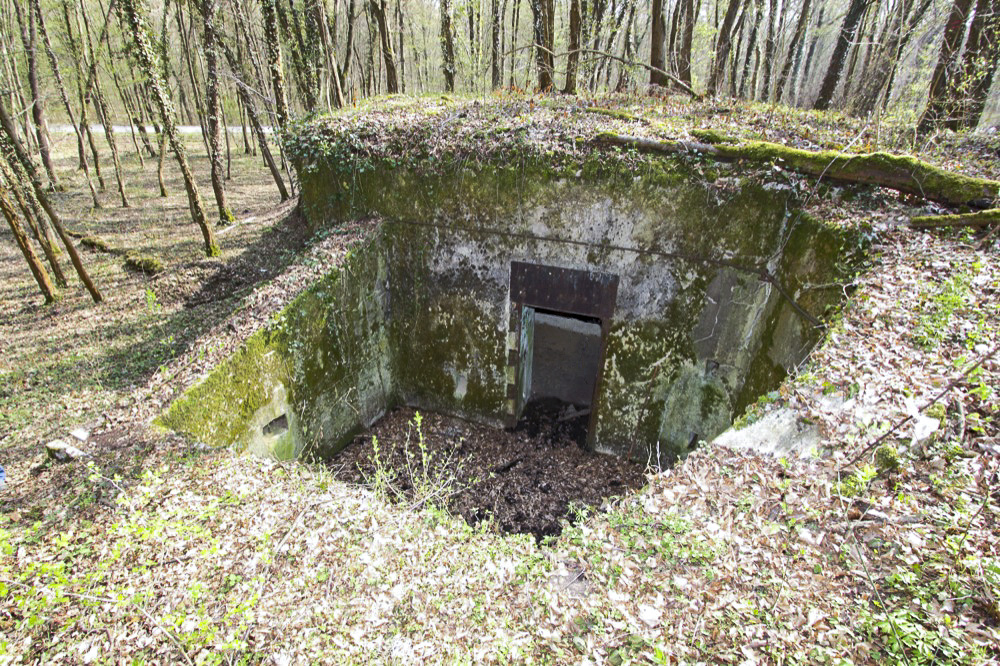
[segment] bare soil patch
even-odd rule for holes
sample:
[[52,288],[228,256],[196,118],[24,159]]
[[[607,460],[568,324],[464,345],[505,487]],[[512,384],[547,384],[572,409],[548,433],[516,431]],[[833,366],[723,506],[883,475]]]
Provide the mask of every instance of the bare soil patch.
[[587,416],[562,420],[560,406],[547,404],[537,408],[514,430],[503,430],[436,413],[421,413],[419,425],[413,408],[400,408],[390,413],[336,456],[330,463],[337,479],[368,485],[376,484],[379,467],[387,474],[390,491],[409,502],[419,502],[431,494],[433,502],[445,505],[449,511],[462,516],[472,527],[491,519],[495,528],[504,533],[530,533],[538,540],[560,534],[565,523],[575,520],[574,508],[599,507],[610,497],[619,496],[646,484],[645,465],[585,450],[580,436],[585,434]]

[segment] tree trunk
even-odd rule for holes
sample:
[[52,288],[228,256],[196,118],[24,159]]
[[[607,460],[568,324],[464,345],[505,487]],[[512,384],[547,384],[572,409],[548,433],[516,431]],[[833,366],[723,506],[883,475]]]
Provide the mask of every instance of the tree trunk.
[[[85,92],[83,87],[85,75],[86,50],[83,46],[83,36],[81,28],[80,41],[78,42],[73,32],[68,0],[64,0],[61,4],[63,24],[66,32],[67,44],[71,58],[76,64],[76,90],[81,109],[80,124],[80,130],[86,139],[89,148],[100,190],[104,192],[106,188],[106,184],[102,174],[98,150],[90,128],[88,113],[89,96]],[[84,158],[81,154],[79,169],[83,169]],[[79,29],[79,21],[77,23]]]
[[760,18],[762,2],[758,0],[755,4],[754,10],[755,18],[748,41],[747,49],[744,55],[744,60],[742,76],[738,93],[738,96],[743,99],[753,99],[756,95],[756,90],[749,86],[751,75],[751,62],[756,54],[757,38],[759,31]]
[[[289,112],[284,77],[281,48],[279,37],[275,4],[275,0],[260,0],[263,22],[263,30],[268,66],[275,102],[275,110],[278,124],[280,129],[285,130],[289,121]],[[338,75],[335,71],[332,75]]]
[[1000,3],[996,0],[977,0],[975,15],[971,24],[957,82],[954,87],[957,107],[954,117],[949,119],[946,125],[955,130],[962,128],[975,129],[979,123],[983,111],[994,79],[1000,57]]
[[43,98],[39,83],[36,45],[37,37],[33,12],[29,10],[27,16],[23,16],[16,2],[14,15],[19,22],[22,40],[26,56],[28,82],[32,98],[32,117],[35,128],[36,141],[41,159],[52,188],[61,189],[51,158],[51,148],[48,137]]
[[678,76],[686,85],[691,86],[692,82],[691,71],[691,58],[694,29],[696,18],[695,0],[680,0],[683,7],[683,25],[678,56]]
[[[511,45],[516,43],[519,24],[521,0],[513,0],[514,4],[512,13],[511,24]],[[516,89],[515,76],[515,70],[517,58],[517,53],[512,53],[510,60],[509,83],[508,87],[512,90]]]
[[226,225],[233,223],[235,218],[227,203],[223,172],[220,121],[221,110],[220,106],[218,84],[217,40],[215,24],[217,11],[217,0],[203,0],[201,6],[204,22],[204,35],[203,42],[206,65],[206,94],[208,129],[209,134],[208,139],[210,147],[209,157],[211,164],[211,180],[219,215],[219,224]]
[[[777,42],[779,29],[776,23],[779,9],[777,0],[769,0],[769,6],[768,27],[763,64],[763,79],[761,87],[760,99],[763,101],[770,101],[770,91],[772,75],[777,48]],[[786,3],[784,8],[788,8]]]
[[452,27],[452,13],[451,0],[440,0],[440,8],[441,30],[440,38],[443,58],[442,67],[445,79],[445,84],[446,92],[453,92],[455,85],[455,65],[454,42]]
[[569,38],[570,36],[565,85],[562,93],[573,95],[577,93],[577,74],[580,54],[582,22],[581,9],[581,0],[571,0],[570,11]]
[[800,44],[804,37],[809,20],[811,7],[811,0],[803,0],[803,4],[795,30],[787,52],[786,60],[777,81],[774,99],[777,103],[781,101],[794,64],[797,63]]
[[554,56],[553,52],[554,0],[530,0],[533,16],[533,32],[535,43],[538,89],[541,93],[551,91],[553,86]]
[[386,15],[386,0],[369,0],[370,9],[376,20],[379,35],[379,39],[385,70],[386,89],[389,94],[395,94],[399,93],[399,87],[394,50],[392,43],[392,37]]
[[927,132],[949,116],[951,109],[948,97],[952,87],[951,81],[955,73],[955,62],[964,37],[966,21],[972,8],[973,0],[955,0],[947,19],[938,61],[931,79],[927,105],[918,125],[919,132]]
[[31,190],[31,186],[26,177],[22,178],[23,172],[10,142],[6,140],[5,133],[0,132],[0,172],[11,186],[11,190],[36,240],[39,244],[53,273],[57,285],[63,288],[67,287],[67,280],[58,261],[56,250],[37,200]]
[[16,241],[47,303],[56,301],[59,295],[48,274],[35,253],[26,234],[21,226],[16,212],[7,194],[7,186],[16,187],[13,183],[6,184],[0,181],[0,207],[14,235]]
[[492,0],[491,5],[491,86],[494,90],[499,89],[502,85],[502,62],[500,53],[501,43],[501,23],[500,0]]
[[821,86],[819,95],[813,107],[820,110],[829,109],[848,55],[860,22],[872,0],[850,0],[850,4],[839,34],[838,39],[828,69]]
[[[83,20],[83,30],[81,34],[81,42],[85,38],[85,44],[90,54],[85,95],[91,95],[94,102],[98,117],[105,131],[105,137],[111,151],[113,164],[120,197],[123,207],[128,207],[129,203],[125,191],[124,176],[114,131],[113,122],[108,105],[97,74],[97,66],[100,56],[101,43],[108,45],[107,24],[96,45],[92,42],[89,17],[85,6],[81,5],[78,18]],[[108,6],[109,17],[112,8]],[[142,158],[140,153],[140,164],[142,164]]]
[[651,9],[650,74],[650,84],[665,87],[668,82],[663,72],[658,70],[665,70],[666,66],[665,49],[666,25],[664,15],[663,0],[652,0]]
[[61,218],[53,207],[44,190],[41,179],[30,158],[18,141],[14,124],[4,106],[0,102],[0,128],[4,131],[20,165],[30,181],[36,198],[41,205],[67,250],[78,276],[87,288],[95,303],[101,302],[104,298],[87,272],[78,253],[73,245],[62,224]]
[[49,60],[59,94],[65,108],[69,122],[73,128],[77,139],[78,151],[87,183],[91,193],[95,209],[101,208],[101,204],[92,180],[85,152],[85,144],[83,136],[78,125],[63,82],[57,59],[48,36],[39,0],[30,0],[37,24],[37,33],[41,36],[43,45]]
[[260,123],[248,88],[240,78],[242,71],[234,54],[227,44],[220,42],[228,64],[235,78],[236,89],[246,111],[253,131],[257,138],[262,157],[269,169],[277,187],[282,203],[290,198],[289,194],[285,186],[278,167],[271,153],[267,142],[267,138]]
[[730,0],[718,35],[711,68],[711,72],[707,89],[707,94],[714,97],[717,93],[720,80],[725,72],[731,49],[732,30],[741,6],[741,0]]
[[340,70],[340,78],[342,89],[346,90],[351,88],[348,78],[350,70],[351,55],[354,49],[355,9],[355,0],[348,0],[347,7],[347,33],[344,51],[346,55]]
[[149,88],[161,117],[162,128],[169,141],[183,176],[192,217],[202,232],[206,256],[216,256],[220,253],[215,241],[213,232],[207,221],[199,191],[187,161],[185,147],[178,134],[174,116],[175,111],[164,81],[156,64],[147,28],[144,10],[140,5],[141,0],[120,0],[119,7],[122,18],[129,28],[136,47],[136,54],[141,71],[149,81]]
[[746,161],[769,164],[781,160],[784,169],[827,180],[877,185],[945,204],[983,209],[995,207],[1000,199],[1000,182],[949,172],[915,158],[884,153],[854,154],[829,151],[809,151],[763,141],[712,144],[684,141],[663,141],[611,133],[597,135],[595,142],[599,144],[633,148],[641,152],[668,154],[682,154],[694,152],[714,159],[726,161]]

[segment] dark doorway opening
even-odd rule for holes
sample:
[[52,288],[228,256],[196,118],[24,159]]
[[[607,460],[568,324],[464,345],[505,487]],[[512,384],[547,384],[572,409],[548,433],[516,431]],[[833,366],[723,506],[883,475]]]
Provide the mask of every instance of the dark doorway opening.
[[589,448],[593,440],[607,341],[617,296],[618,276],[608,274],[512,261],[510,283],[511,318],[509,331],[508,386],[508,425],[546,439],[553,438],[553,444],[567,437],[582,447]]
[[524,393],[526,397],[516,429],[526,430],[531,437],[541,438],[555,445],[572,443],[583,448],[586,444],[589,424],[601,366],[603,345],[601,322],[598,318],[567,314],[533,307],[533,315],[527,318],[533,327],[533,333],[524,339],[531,347],[524,352],[524,366],[531,369],[525,376]]

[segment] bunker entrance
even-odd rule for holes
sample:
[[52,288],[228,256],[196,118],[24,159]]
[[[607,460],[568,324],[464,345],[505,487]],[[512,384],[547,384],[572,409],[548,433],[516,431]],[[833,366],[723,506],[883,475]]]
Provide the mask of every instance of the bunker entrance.
[[[525,178],[523,173],[486,170],[435,184],[428,199],[426,174],[378,183],[377,194],[405,192],[405,215],[390,215],[344,257],[342,265],[302,293],[268,329],[255,333],[237,353],[173,404],[160,422],[205,443],[240,446],[263,455],[322,458],[361,482],[371,481],[377,463],[396,474],[391,486],[410,502],[418,501],[429,481],[445,504],[474,524],[490,517],[500,531],[555,534],[571,503],[595,505],[641,481],[645,462],[666,466],[726,430],[758,397],[778,388],[786,373],[800,364],[822,332],[816,317],[841,300],[841,290],[825,288],[850,276],[858,259],[844,250],[861,247],[858,239],[797,211],[797,190],[786,183],[733,174],[710,183],[697,179]],[[418,408],[424,416],[422,435],[411,423]],[[451,490],[434,485],[453,473]],[[444,466],[425,466],[425,452]]]
[[522,318],[522,339],[521,368],[525,396],[516,427],[527,432],[533,438],[546,432],[550,438],[564,439],[582,447],[586,447],[590,418],[593,413],[594,397],[603,359],[603,343],[601,322],[594,318],[569,315],[525,306]]

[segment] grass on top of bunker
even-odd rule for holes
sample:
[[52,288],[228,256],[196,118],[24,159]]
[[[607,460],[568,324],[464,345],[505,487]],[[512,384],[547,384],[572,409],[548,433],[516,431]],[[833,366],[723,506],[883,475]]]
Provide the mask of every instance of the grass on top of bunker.
[[585,433],[586,415],[561,420],[558,409],[537,409],[514,430],[503,430],[444,415],[400,408],[387,415],[330,461],[336,479],[373,486],[407,503],[435,503],[464,518],[472,527],[489,520],[496,529],[505,533],[530,533],[538,540],[561,534],[565,522],[572,522],[584,507],[600,507],[605,500],[645,485],[644,465],[584,450],[578,432]]

